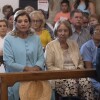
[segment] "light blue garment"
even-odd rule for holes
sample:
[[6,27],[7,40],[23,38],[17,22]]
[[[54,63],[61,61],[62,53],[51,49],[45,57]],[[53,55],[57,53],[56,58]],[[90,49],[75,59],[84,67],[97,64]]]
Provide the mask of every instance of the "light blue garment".
[[[83,61],[88,61],[93,63],[94,69],[96,65],[96,61],[97,47],[95,45],[93,40],[90,40],[88,41],[82,45],[81,49],[80,50],[81,56],[82,54]],[[92,83],[95,89],[100,92],[100,83],[93,79],[92,78]]]
[[86,7],[85,3],[81,4],[76,8],[82,11],[83,12],[90,14],[90,11],[87,9],[85,9]]
[[[24,67],[27,66],[34,67],[35,65],[39,66],[43,71],[44,69],[44,56],[42,46],[40,40],[40,39],[37,35],[33,34],[35,35],[30,35],[25,39],[24,39],[17,37],[13,36],[9,34],[9,35],[6,36],[4,42],[3,59],[6,66],[6,71],[9,72],[23,72]],[[13,87],[9,87],[8,92],[9,99],[7,100],[19,100],[18,93],[19,95],[18,90],[18,83],[16,83]]]
[[12,87],[8,87],[8,100],[19,100],[19,91],[18,93],[19,89],[19,82],[15,83]]
[[96,61],[97,47],[95,45],[93,40],[92,39],[83,44],[80,50],[82,56],[84,61],[88,61],[92,62],[95,67]]

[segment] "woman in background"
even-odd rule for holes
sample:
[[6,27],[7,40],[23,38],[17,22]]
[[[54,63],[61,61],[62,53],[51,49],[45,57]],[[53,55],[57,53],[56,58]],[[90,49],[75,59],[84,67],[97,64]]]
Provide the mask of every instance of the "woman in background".
[[7,15],[8,27],[8,32],[12,31],[13,29],[14,16],[13,12],[12,14]]
[[45,22],[44,27],[45,28],[49,31],[50,34],[52,39],[54,39],[55,38],[53,32],[53,27],[47,20],[49,15],[47,14],[46,13],[44,10],[40,9],[37,11],[39,11],[43,14],[45,18]]
[[10,5],[4,5],[2,9],[2,13],[4,14],[4,18],[6,19],[8,15],[13,13],[13,7]]
[[32,6],[27,6],[23,9],[25,9],[28,14],[29,14],[35,10]]
[[45,50],[46,45],[52,40],[49,32],[45,27],[44,29],[45,22],[45,18],[43,14],[39,11],[34,11],[30,14],[31,22],[32,20],[32,25],[31,26],[33,30],[35,30],[36,33],[40,38],[42,45],[42,46]]
[[75,0],[75,1],[72,5],[71,10],[78,9],[79,9],[83,12],[89,14],[96,14],[96,10],[95,6],[93,2],[88,0]]

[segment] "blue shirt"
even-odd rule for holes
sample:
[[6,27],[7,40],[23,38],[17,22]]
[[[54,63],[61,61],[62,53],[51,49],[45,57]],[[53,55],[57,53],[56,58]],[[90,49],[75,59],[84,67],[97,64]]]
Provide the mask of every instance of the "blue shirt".
[[[92,39],[83,44],[80,50],[81,56],[82,54],[83,61],[88,61],[93,63],[93,65],[94,69],[96,65],[96,61],[97,47],[95,45],[94,41]],[[100,83],[93,79],[92,78],[92,83],[94,87],[94,88],[100,92]]]
[[83,61],[89,61],[93,63],[93,67],[94,66],[96,65],[96,61],[97,47],[95,45],[93,40],[92,39],[83,44],[80,50],[82,57],[83,57]]

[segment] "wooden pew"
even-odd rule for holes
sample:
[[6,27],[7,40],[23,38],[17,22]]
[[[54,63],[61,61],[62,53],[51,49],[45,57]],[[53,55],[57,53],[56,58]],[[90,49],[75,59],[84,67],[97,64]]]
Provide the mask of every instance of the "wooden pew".
[[65,79],[72,78],[78,78],[91,77],[95,78],[96,76],[96,70],[94,69],[84,69],[80,70],[81,69],[77,70],[73,70],[69,71],[71,70],[67,71],[66,70],[54,71],[42,71],[34,72],[28,73],[30,72],[15,73],[2,73],[0,74],[1,82],[1,100],[8,100],[8,87],[11,86],[16,82],[26,81],[39,80],[44,80],[59,79],[63,79],[67,78]]

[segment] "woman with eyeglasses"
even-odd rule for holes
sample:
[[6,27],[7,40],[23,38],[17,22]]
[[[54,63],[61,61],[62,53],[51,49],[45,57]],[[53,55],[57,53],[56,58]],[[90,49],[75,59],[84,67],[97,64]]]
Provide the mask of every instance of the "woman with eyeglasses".
[[45,27],[44,29],[45,22],[45,18],[43,14],[39,11],[34,11],[30,13],[30,17],[32,22],[31,26],[33,30],[34,29],[36,33],[40,38],[43,48],[45,49],[46,45],[52,40],[49,32]]
[[[69,39],[69,38],[72,34],[71,26],[69,22],[67,20],[63,19],[61,20],[60,20],[56,23],[54,28],[54,32],[56,36],[56,39],[47,44],[45,52],[46,58],[46,65],[49,71],[50,70],[69,70],[80,69],[84,69],[84,65],[80,53],[78,45],[75,41]],[[91,85],[90,79],[88,78],[80,78],[78,79],[61,79],[54,81],[51,82],[51,83],[53,87],[52,87],[58,94],[64,98],[66,97],[70,97],[74,98],[70,100],[77,100],[75,99],[78,95],[80,99],[85,100],[95,100],[94,97],[93,89]],[[79,100],[78,97],[77,99]]]

